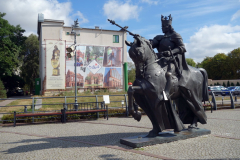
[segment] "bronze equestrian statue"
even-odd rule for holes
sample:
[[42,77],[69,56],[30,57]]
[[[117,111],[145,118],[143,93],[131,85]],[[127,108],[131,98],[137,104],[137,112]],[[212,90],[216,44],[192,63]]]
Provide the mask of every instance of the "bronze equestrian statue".
[[[152,40],[148,40],[141,36],[130,32],[113,21],[109,20],[112,24],[114,24],[128,32],[128,33],[134,37],[134,42],[131,43],[127,41],[125,43],[130,46],[129,53],[130,58],[133,60],[136,68],[136,79],[133,84],[128,90],[128,106],[129,112],[136,120],[140,121],[141,117],[141,112],[139,112],[137,104],[142,108],[149,118],[153,126],[153,128],[146,137],[156,137],[159,133],[166,129],[174,129],[175,133],[187,128],[183,124],[190,124],[189,129],[193,129],[197,127],[197,121],[203,124],[207,124],[207,118],[202,105],[202,101],[209,101],[207,85],[208,77],[206,71],[201,68],[197,69],[187,65],[184,54],[186,50],[180,35],[174,31],[171,24],[172,22],[171,14],[168,19],[162,16],[162,28],[164,35],[157,36]],[[153,48],[157,48],[159,54],[154,52]],[[172,101],[174,101],[177,107],[173,108]]]

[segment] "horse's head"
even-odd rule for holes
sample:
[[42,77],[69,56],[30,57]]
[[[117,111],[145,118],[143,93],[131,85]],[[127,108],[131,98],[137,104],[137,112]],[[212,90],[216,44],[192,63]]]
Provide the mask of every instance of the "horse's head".
[[153,58],[155,60],[156,56],[152,57],[153,56],[151,55],[155,55],[153,50],[149,40],[145,39],[145,38],[138,35],[135,35],[134,38],[134,42],[131,43],[127,41],[125,41],[126,45],[130,46],[129,53],[130,58],[132,59],[135,64],[138,63],[144,63],[148,60],[152,59]]

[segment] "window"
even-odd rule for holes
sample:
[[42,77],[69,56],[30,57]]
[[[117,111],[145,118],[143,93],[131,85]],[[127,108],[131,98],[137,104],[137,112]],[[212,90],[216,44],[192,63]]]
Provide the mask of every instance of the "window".
[[66,35],[69,35],[71,33],[67,32],[66,31]]
[[119,35],[113,35],[113,43],[119,43]]

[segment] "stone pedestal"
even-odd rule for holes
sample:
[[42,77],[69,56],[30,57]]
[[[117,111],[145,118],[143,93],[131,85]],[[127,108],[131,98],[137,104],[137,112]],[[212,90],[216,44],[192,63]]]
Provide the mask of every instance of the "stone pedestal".
[[180,132],[175,132],[171,131],[167,132],[160,132],[158,136],[153,138],[150,138],[146,137],[147,133],[146,135],[142,135],[130,137],[120,139],[120,143],[131,147],[136,148],[152,145],[158,144],[167,143],[175,141],[182,140],[190,138],[192,138],[204,135],[211,134],[211,131],[206,129],[202,129],[198,128],[199,129],[193,129],[189,130],[187,129],[183,130]]

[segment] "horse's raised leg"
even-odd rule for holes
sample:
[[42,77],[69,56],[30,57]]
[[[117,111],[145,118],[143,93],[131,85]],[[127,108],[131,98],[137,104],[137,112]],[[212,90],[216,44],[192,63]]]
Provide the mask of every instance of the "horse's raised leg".
[[133,116],[135,120],[140,121],[141,119],[141,112],[138,111],[136,105],[136,103],[134,108],[134,105],[135,101],[134,103],[133,96],[134,92],[138,93],[142,93],[143,92],[141,87],[139,86],[130,86],[128,90],[128,108],[129,114]]

